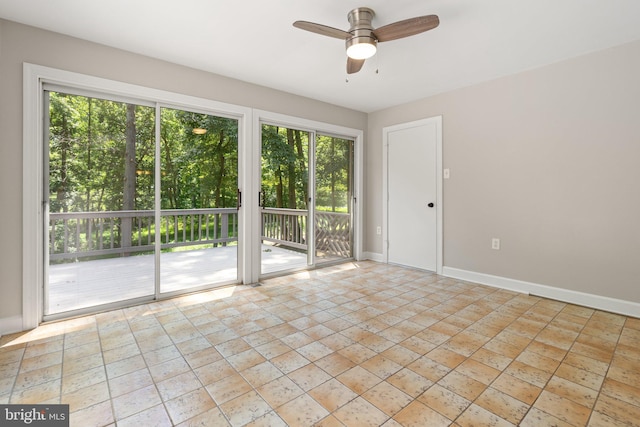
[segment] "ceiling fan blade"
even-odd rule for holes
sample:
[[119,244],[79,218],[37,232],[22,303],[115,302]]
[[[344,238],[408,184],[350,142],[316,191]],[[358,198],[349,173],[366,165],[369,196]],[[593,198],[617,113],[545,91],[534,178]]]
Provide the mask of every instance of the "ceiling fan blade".
[[353,59],[349,57],[347,59],[347,74],[352,74],[356,73],[360,71],[365,61],[364,59],[361,60]]
[[350,33],[342,30],[320,24],[315,23],[306,21],[295,21],[293,24],[294,27],[315,33],[344,40],[347,38],[352,37]]
[[439,19],[437,15],[426,15],[396,22],[379,28],[374,30],[374,35],[379,42],[382,42],[394,40],[418,34],[435,28],[439,25]]

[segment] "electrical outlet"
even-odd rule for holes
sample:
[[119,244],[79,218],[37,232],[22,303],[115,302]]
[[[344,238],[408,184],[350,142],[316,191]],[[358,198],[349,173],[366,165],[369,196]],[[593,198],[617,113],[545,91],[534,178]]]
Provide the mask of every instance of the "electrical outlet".
[[449,179],[450,177],[450,170],[451,169],[447,168],[443,170],[443,178],[445,179]]
[[379,226],[377,226],[376,231],[377,235],[381,235],[381,227]]
[[493,238],[492,241],[491,246],[493,250],[500,250],[500,239],[498,238]]

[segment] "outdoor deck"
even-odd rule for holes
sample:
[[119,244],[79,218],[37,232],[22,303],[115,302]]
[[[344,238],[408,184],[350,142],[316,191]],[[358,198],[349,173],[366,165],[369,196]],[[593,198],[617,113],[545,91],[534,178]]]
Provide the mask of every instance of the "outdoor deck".
[[[92,305],[108,303],[152,295],[154,291],[154,257],[150,254],[53,265],[49,266],[49,290],[48,301],[49,313],[59,313],[87,307]],[[208,284],[234,282],[237,278],[237,245],[206,249],[165,253],[161,254],[161,292],[169,292],[183,290]],[[275,246],[263,245],[262,255],[262,273],[267,274],[279,271],[305,267],[307,262],[306,254]]]
[[[208,285],[232,283],[237,281],[237,256],[238,224],[237,209],[231,208],[161,210],[160,223],[155,226],[155,212],[149,211],[61,212],[49,214],[49,257],[53,264],[49,267],[47,296],[45,314],[56,314],[109,303],[154,295],[154,256],[145,254],[153,252],[158,239],[162,249],[172,251],[161,253],[160,270],[160,291],[164,293],[189,290]],[[263,208],[262,213],[262,274],[305,267],[307,263],[308,237],[308,210]],[[316,212],[314,226],[316,259],[320,262],[349,258],[351,254],[351,221],[349,213]],[[201,245],[214,248],[184,251],[180,249]],[[103,259],[86,261],[90,257],[103,257]],[[60,260],[75,261],[57,264]]]

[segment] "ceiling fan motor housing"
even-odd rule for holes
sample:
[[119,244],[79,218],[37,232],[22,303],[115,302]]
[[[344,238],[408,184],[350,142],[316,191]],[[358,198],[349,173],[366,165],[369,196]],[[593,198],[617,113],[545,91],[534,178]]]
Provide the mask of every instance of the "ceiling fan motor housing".
[[353,45],[362,43],[371,44],[375,46],[377,45],[377,40],[373,34],[373,28],[371,22],[375,14],[374,10],[364,7],[354,9],[348,13],[348,20],[351,26],[349,32],[353,36],[346,40],[346,49]]

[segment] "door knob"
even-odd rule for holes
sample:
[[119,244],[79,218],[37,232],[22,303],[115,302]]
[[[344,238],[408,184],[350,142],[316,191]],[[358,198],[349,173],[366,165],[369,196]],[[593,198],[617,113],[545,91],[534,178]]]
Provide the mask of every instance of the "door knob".
[[433,208],[434,207],[434,203],[430,203],[429,202],[428,207]]

